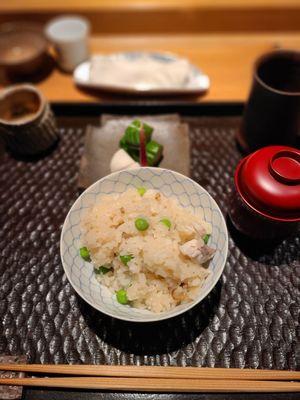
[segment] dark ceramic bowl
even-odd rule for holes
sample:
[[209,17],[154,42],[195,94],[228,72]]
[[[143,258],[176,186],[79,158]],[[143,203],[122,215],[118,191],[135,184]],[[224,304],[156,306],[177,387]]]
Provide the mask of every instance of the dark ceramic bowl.
[[5,73],[10,77],[25,76],[30,76],[37,72],[42,66],[46,58],[48,45],[47,41],[39,27],[34,25],[29,25],[22,23],[5,23],[0,28],[0,68],[4,69]]
[[0,138],[2,138],[11,152],[18,155],[27,156],[31,156],[39,154],[47,150],[57,141],[58,137],[54,116],[47,101],[39,90],[35,86],[26,84],[20,85],[13,85],[1,91],[0,96]]
[[300,130],[300,51],[294,50],[278,50],[262,55],[256,62],[254,66],[252,87],[250,93],[245,109],[242,124],[240,130],[237,134],[237,138],[243,149],[248,152],[253,151],[268,145],[288,145],[297,147],[296,143]]

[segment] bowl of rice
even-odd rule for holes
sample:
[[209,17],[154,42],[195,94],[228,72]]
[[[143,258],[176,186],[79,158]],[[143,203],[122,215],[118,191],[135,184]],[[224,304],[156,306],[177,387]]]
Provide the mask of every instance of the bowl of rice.
[[60,246],[62,262],[66,276],[75,290],[85,301],[98,310],[110,316],[123,320],[137,322],[154,322],[177,316],[198,304],[214,288],[222,273],[226,262],[228,247],[228,235],[225,220],[217,204],[207,191],[194,181],[181,174],[161,168],[144,167],[130,170],[123,170],[104,177],[85,190],[75,202],[67,215],[62,229]]

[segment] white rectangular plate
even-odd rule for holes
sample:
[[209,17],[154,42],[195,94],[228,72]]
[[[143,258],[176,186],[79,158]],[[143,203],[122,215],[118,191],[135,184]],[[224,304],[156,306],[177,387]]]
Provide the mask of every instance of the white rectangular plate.
[[[187,80],[184,86],[161,87],[145,88],[138,87],[138,85],[117,85],[92,82],[90,79],[90,71],[91,61],[86,61],[78,66],[75,70],[73,76],[75,84],[87,88],[119,93],[123,93],[139,95],[189,95],[203,94],[209,89],[210,83],[209,77],[206,75],[199,69],[193,65],[190,65],[190,67]],[[180,59],[173,55],[162,53],[127,52],[122,53],[117,53],[109,55],[96,55],[100,58],[110,58],[118,61],[124,59],[136,60],[146,56],[151,58],[156,61],[163,63],[170,63],[178,61]]]

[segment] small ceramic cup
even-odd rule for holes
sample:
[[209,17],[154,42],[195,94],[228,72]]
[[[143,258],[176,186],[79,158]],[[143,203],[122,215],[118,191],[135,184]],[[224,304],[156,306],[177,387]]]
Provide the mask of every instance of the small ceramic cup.
[[49,105],[43,96],[34,86],[25,84],[12,86],[0,92],[0,135],[12,152],[22,155],[35,155],[44,151],[53,145],[58,138],[58,134],[54,117]]
[[88,44],[88,38],[90,30],[90,24],[86,19],[76,16],[62,16],[51,20],[46,26],[45,31],[46,36],[50,42],[54,45],[57,55],[57,61],[61,69],[67,72],[72,72],[77,65],[88,59],[89,55]]

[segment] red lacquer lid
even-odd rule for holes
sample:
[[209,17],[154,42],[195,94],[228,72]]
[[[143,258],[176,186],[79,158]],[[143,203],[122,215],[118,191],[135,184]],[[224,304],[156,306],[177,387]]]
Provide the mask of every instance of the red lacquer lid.
[[285,221],[300,221],[300,151],[294,148],[283,146],[267,146],[249,155],[240,162],[235,173],[235,184],[238,191],[243,200],[253,209],[265,216],[273,219]]

